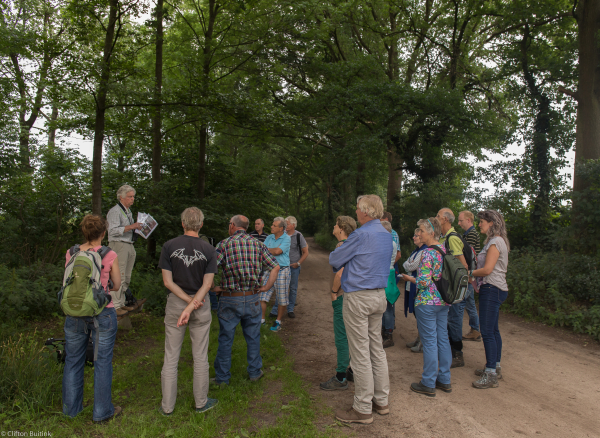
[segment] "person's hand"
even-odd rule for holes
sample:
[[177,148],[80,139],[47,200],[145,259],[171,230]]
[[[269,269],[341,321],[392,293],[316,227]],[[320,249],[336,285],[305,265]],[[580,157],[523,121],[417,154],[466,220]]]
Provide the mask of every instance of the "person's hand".
[[195,299],[192,300],[192,301],[194,308],[194,310],[196,310],[204,305],[205,301],[205,299],[202,300],[202,302],[200,302]]
[[292,266],[290,267],[294,268],[298,268],[299,264],[298,263],[294,263],[290,265]]
[[259,293],[260,292],[266,292],[270,289],[265,285],[262,286],[257,289]]
[[178,320],[177,325],[177,327],[179,327],[187,324],[189,320],[191,312],[186,308],[182,313]]
[[338,297],[337,293],[335,293],[331,292],[331,297],[332,301],[336,301]]
[[225,291],[225,289],[223,287],[219,286],[215,286],[212,290],[214,293],[219,294]]

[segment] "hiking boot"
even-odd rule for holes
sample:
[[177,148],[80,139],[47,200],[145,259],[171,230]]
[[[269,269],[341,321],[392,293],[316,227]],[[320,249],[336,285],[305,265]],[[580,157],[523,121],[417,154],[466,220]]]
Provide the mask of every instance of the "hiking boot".
[[429,397],[435,397],[436,395],[436,389],[427,387],[420,382],[416,383],[412,383],[410,387],[411,390],[417,393],[425,395]]
[[495,388],[499,386],[498,380],[497,378],[497,374],[495,373],[484,371],[480,378],[472,383],[473,387],[480,389]]
[[[501,366],[497,366],[496,368],[496,372],[497,378],[498,380],[502,379]],[[485,372],[485,366],[481,369],[479,369],[475,370],[475,375],[480,376]]]
[[462,337],[463,340],[470,341],[480,341],[482,340],[480,332],[471,328],[471,329],[468,334]]
[[351,367],[348,367],[346,371],[346,380],[349,382],[354,382],[354,375],[352,370]]
[[342,422],[347,423],[352,423],[371,424],[373,421],[373,417],[372,413],[370,414],[364,414],[360,413],[352,407],[348,410],[337,410],[335,415],[336,419]]
[[264,373],[261,368],[260,374],[258,376],[254,377],[251,377],[248,379],[252,382],[256,382],[261,379],[264,375]]
[[114,408],[114,412],[112,416],[103,420],[97,421],[92,421],[96,424],[102,424],[106,423],[115,418],[119,417],[122,413],[122,408],[119,406],[115,406]]
[[164,416],[168,416],[167,417],[172,415],[174,411],[172,411],[168,413],[166,413],[163,409],[161,405],[158,409],[159,413]]
[[463,352],[459,351],[454,351],[452,354],[452,363],[450,368],[463,367],[465,364],[464,359]]
[[339,381],[335,375],[327,381],[325,382],[320,383],[320,389],[327,391],[342,390],[347,390],[348,388],[348,382],[346,378],[343,379],[343,381]]
[[416,336],[418,337],[412,342],[410,342],[406,343],[406,347],[409,348],[415,347],[419,342],[420,344],[420,336]]
[[281,323],[277,321],[275,321],[270,329],[272,331],[277,331],[275,332],[282,330]]
[[217,399],[207,398],[207,402],[206,405],[201,408],[196,408],[196,412],[199,413],[203,413],[213,408],[218,404],[218,400]]
[[288,312],[288,317],[294,319],[292,318],[296,318],[296,316],[294,312]]
[[388,415],[389,413],[389,404],[384,406],[381,406],[377,405],[373,400],[372,405],[372,412],[375,412],[379,414],[380,415]]
[[418,340],[416,344],[411,348],[411,352],[416,353],[422,353],[423,351],[423,347],[420,338],[417,338]]
[[452,389],[451,384],[444,384],[436,380],[435,386],[436,384],[436,389],[439,389],[446,393],[451,393],[452,391]]
[[393,336],[391,333],[387,333],[383,335],[383,348],[386,348],[394,346]]
[[117,317],[121,317],[127,315],[128,313],[128,311],[123,309],[124,308],[118,308],[120,309],[116,309],[116,311]]
[[119,309],[124,310],[128,312],[132,312],[131,311],[135,310],[135,306],[123,306]]

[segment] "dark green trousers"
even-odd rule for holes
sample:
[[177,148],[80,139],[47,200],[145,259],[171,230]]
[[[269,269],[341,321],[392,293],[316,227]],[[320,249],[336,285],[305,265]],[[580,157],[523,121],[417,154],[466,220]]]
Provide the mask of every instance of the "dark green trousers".
[[337,363],[336,372],[346,372],[350,360],[348,342],[343,317],[343,300],[344,296],[343,294],[331,303],[334,311],[334,316],[333,320],[334,324],[334,331],[335,343],[337,351]]

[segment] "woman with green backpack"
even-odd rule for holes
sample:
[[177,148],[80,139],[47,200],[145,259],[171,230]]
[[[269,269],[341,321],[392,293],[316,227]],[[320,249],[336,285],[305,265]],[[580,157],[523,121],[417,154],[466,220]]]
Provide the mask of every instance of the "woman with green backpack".
[[[117,316],[108,290],[118,290],[121,285],[121,277],[116,253],[101,243],[107,231],[107,221],[100,216],[86,215],[80,224],[86,242],[69,249],[66,254],[66,271],[62,289],[59,294],[61,307],[67,316],[64,324],[66,357],[63,375],[63,413],[73,418],[83,410],[84,367],[90,334],[95,344],[94,373],[94,393],[93,422],[102,423],[121,414],[122,408],[113,406],[111,397],[113,349],[117,331]],[[109,279],[113,282],[109,289]]]

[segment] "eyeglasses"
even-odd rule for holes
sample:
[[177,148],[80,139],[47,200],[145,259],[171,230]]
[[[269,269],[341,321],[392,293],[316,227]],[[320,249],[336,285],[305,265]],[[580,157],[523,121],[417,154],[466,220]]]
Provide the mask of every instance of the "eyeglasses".
[[234,225],[234,226],[236,225],[232,222],[230,222],[229,225]]

